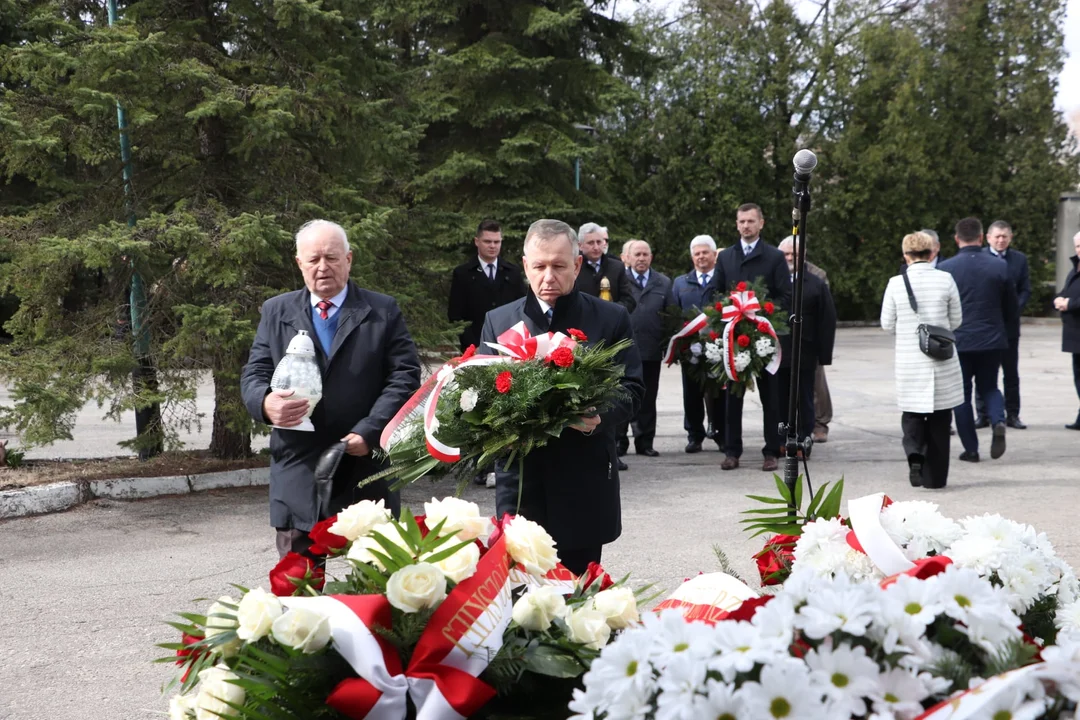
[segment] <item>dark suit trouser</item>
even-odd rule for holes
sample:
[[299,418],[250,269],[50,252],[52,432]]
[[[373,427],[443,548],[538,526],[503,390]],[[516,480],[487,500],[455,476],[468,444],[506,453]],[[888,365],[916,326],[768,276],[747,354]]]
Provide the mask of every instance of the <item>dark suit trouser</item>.
[[684,427],[689,441],[700,443],[706,439],[706,432],[705,421],[707,416],[715,434],[718,445],[723,445],[725,419],[723,394],[715,398],[706,395],[699,384],[694,380],[683,369],[682,374],[682,392],[684,416]]
[[986,405],[990,422],[993,426],[1004,421],[1004,404],[1002,395],[997,386],[997,376],[1001,361],[1002,349],[977,352],[958,352],[962,373],[964,392],[964,402],[954,408],[957,431],[966,452],[978,452],[979,443],[975,427],[975,418],[972,406],[972,380],[974,380],[975,392],[981,396]]
[[[1018,417],[1020,412],[1020,387],[1018,369],[1019,354],[1018,350],[1019,336],[1008,338],[1008,348],[1002,352],[1001,368],[1002,372],[1004,393],[1004,406],[1007,417]],[[976,395],[976,416],[981,419],[987,417],[985,405],[981,396]]]
[[[1072,365],[1075,389],[1080,400],[1080,353],[1072,353]],[[1077,422],[1080,423],[1080,412],[1078,412],[1077,418]]]
[[[645,392],[640,408],[632,423],[635,449],[639,451],[653,448],[656,431],[657,413],[656,407],[661,369],[661,361],[642,361]],[[620,428],[619,436],[620,442],[625,448],[628,444],[626,437],[630,423],[624,423]]]
[[921,481],[924,488],[942,488],[946,485],[950,462],[950,429],[952,417],[952,410],[946,409],[927,414],[903,412],[901,422],[903,433],[903,447],[909,463],[921,463]]
[[[780,397],[779,378],[764,372],[756,381],[757,390],[763,409],[763,434],[766,442],[762,449],[762,454],[767,457],[779,457],[784,441],[779,432],[780,414]],[[742,432],[742,419],[744,399],[727,390],[724,395],[726,405],[725,426],[726,434],[725,451],[728,456],[741,457],[743,451]]]
[[[799,382],[799,390],[800,396],[798,408],[798,438],[801,440],[811,436],[815,425],[814,400],[814,382],[818,366],[815,358],[804,354],[800,363]],[[791,391],[790,367],[781,367],[777,374],[779,389],[778,397],[779,401],[779,412],[781,420],[787,422],[788,405]]]

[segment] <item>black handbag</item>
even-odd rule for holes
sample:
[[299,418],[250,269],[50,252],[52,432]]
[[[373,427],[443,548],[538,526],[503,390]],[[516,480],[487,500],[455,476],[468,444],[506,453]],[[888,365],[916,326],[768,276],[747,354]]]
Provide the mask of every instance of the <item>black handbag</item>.
[[[920,351],[927,356],[939,360],[946,360],[954,357],[955,347],[955,334],[949,329],[944,327],[920,322],[917,329]],[[910,304],[918,320],[918,306],[907,273],[902,273]]]

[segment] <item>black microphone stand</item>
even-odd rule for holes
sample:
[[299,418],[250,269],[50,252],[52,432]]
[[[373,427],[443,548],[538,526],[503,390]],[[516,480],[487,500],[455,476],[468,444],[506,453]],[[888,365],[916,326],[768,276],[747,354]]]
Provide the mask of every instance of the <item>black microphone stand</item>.
[[808,455],[813,442],[812,437],[808,437],[801,443],[798,437],[800,397],[799,377],[802,358],[802,341],[803,284],[806,249],[806,220],[810,210],[811,200],[808,175],[804,181],[797,173],[793,190],[795,202],[792,214],[793,222],[792,236],[797,239],[794,243],[795,277],[792,298],[792,310],[790,315],[791,339],[790,387],[786,423],[781,423],[780,432],[786,436],[784,468],[784,482],[792,499],[789,515],[794,516],[798,509],[795,505],[795,489],[799,479],[799,449]]

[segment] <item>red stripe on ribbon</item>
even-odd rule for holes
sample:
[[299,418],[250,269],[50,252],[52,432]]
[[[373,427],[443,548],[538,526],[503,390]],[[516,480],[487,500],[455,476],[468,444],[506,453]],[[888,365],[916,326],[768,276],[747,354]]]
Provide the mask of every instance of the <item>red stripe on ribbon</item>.
[[[391,630],[392,626],[391,606],[384,595],[333,595],[332,598],[349,608],[371,632],[381,649],[385,666],[391,676],[401,674],[401,663],[396,649],[375,631],[376,626]],[[374,687],[370,682],[362,678],[350,678],[339,683],[327,698],[326,704],[353,720],[363,720],[382,696],[382,692]]]
[[669,367],[677,359],[676,344],[678,340],[694,334],[701,331],[708,324],[708,318],[703,312],[687,324],[684,328],[674,335],[669,341],[664,360]]

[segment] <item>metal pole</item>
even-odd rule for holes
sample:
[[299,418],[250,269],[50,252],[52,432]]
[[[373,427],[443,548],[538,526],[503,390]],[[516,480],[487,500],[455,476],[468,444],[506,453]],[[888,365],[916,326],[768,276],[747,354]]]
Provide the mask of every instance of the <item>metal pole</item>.
[[581,163],[580,158],[575,158],[575,176],[574,174],[575,181],[575,189],[580,191],[580,171]]
[[[793,212],[793,229],[795,260],[795,283],[793,289],[792,311],[790,317],[792,348],[792,360],[790,366],[790,388],[786,423],[781,426],[781,432],[786,434],[784,474],[784,481],[793,499],[799,474],[798,457],[799,448],[807,451],[812,440],[808,438],[802,443],[798,439],[799,403],[800,392],[799,376],[802,359],[803,303],[803,284],[806,248],[806,220],[810,210],[811,201],[808,183],[805,188],[795,194],[796,206]],[[798,508],[791,507],[793,512]]]
[[[133,382],[136,394],[156,393],[158,389],[156,371],[150,359],[150,339],[145,320],[147,300],[144,283],[138,271],[133,271],[129,297],[130,318],[134,352],[138,365],[133,372]],[[144,460],[162,453],[163,447],[160,407],[157,402],[142,408],[136,408],[136,423],[137,435],[144,440],[138,451],[139,458]],[[132,185],[133,172],[126,114],[123,105],[117,100],[117,113],[128,227],[135,227],[136,221]],[[116,0],[107,0],[109,27],[114,26],[117,20]]]

